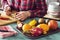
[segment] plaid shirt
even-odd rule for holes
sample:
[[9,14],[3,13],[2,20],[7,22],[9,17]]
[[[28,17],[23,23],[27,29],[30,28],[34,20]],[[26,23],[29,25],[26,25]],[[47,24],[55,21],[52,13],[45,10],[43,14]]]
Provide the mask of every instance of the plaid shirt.
[[40,17],[44,16],[47,12],[47,6],[45,0],[2,0],[2,4],[3,6],[7,4],[13,8],[14,9],[21,11],[30,11],[31,13],[31,17],[35,17],[36,16]]

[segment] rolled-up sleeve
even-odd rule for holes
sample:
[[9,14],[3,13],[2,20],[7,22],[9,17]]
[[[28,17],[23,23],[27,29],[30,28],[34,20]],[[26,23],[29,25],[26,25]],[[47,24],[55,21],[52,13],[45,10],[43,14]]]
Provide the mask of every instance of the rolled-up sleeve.
[[35,10],[30,10],[31,14],[31,17],[37,17],[35,16],[39,17],[43,17],[47,12],[47,6],[45,0],[35,0],[35,3],[34,3],[36,6]]
[[1,0],[1,2],[3,9],[7,7],[8,5],[9,7],[7,0]]

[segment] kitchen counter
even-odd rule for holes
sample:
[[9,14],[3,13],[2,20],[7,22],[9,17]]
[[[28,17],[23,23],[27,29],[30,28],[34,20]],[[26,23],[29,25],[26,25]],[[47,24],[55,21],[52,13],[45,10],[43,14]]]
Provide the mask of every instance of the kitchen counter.
[[[11,25],[13,28],[14,29],[19,33],[17,35],[10,37],[2,39],[0,39],[1,40],[60,40],[60,32],[55,33],[47,36],[38,38],[36,39],[37,38],[32,39],[28,38],[25,36],[19,31],[18,31],[16,27],[17,27],[17,24],[15,23],[13,23],[8,25]],[[24,21],[26,23],[32,19],[28,19]],[[60,21],[58,21],[58,25],[60,28]],[[37,17],[36,19],[38,19]]]

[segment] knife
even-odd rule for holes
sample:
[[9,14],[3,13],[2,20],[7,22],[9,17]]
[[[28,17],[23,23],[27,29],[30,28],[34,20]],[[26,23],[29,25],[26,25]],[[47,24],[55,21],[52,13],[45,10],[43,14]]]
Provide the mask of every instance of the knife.
[[3,17],[0,17],[0,20],[11,20],[11,19]]
[[0,30],[0,32],[10,32],[7,30]]

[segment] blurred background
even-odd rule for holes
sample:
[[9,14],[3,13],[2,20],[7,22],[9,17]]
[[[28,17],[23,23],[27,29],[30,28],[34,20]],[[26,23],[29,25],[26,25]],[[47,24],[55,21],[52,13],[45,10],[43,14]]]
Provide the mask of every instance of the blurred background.
[[49,4],[51,2],[58,2],[56,1],[60,2],[60,0],[46,0],[46,3]]

